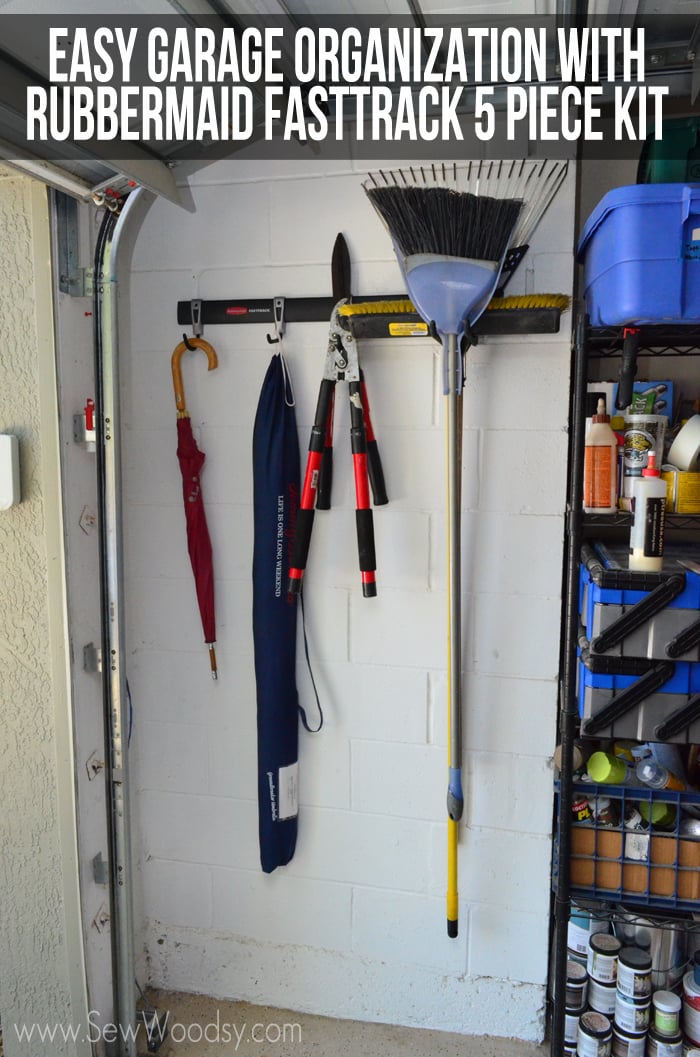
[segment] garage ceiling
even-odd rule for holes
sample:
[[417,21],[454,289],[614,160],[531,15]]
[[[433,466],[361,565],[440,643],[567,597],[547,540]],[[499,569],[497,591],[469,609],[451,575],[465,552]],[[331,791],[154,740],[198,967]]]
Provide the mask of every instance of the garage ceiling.
[[[567,25],[606,18],[646,26],[648,75],[664,78],[677,102],[691,104],[700,88],[700,25],[696,0],[678,0],[670,4],[660,0],[592,0],[576,3],[559,0],[491,0],[485,3],[466,0],[269,0],[120,0],[118,18],[123,23],[135,15],[173,18],[184,26],[209,25],[244,26],[264,17],[284,16],[297,25],[320,15],[407,17],[420,27],[445,18],[493,17],[499,19],[553,16],[559,25]],[[92,141],[88,147],[67,146],[58,157],[39,156],[25,140],[25,102],[27,86],[48,82],[48,49],[44,33],[26,33],[27,21],[10,17],[17,15],[48,16],[57,25],[57,16],[84,16],[110,23],[115,17],[115,2],[56,3],[51,0],[0,0],[0,158],[78,197],[89,198],[111,185],[132,181],[174,201],[180,200],[172,169],[180,160],[192,158],[192,147],[178,143],[151,148],[131,146],[128,160],[112,158],[113,145]],[[199,146],[199,165],[209,164],[206,147]]]

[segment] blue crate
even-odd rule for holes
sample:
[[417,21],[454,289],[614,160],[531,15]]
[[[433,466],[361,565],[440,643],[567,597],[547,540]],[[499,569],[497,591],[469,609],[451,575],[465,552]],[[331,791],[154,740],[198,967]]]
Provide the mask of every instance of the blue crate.
[[590,321],[594,327],[646,323],[700,323],[700,185],[680,184],[642,184],[616,188],[605,195],[587,221],[579,240],[578,259],[584,266],[584,294]]
[[[581,659],[579,665],[579,684],[581,688],[589,687],[612,691],[620,691],[632,685],[640,678],[639,674],[630,675],[626,674],[595,671],[591,670]],[[674,662],[674,674],[663,685],[661,692],[668,694],[690,695],[700,692],[700,664],[685,662]]]
[[[594,625],[594,606],[609,604],[620,606],[630,606],[642,601],[656,584],[650,584],[649,589],[638,590],[622,586],[601,586],[594,581],[586,564],[582,562],[580,570],[580,615],[583,626],[589,631]],[[682,592],[668,603],[668,608],[677,608],[689,610],[700,610],[700,575],[681,568],[685,575],[685,586]],[[633,582],[634,574],[628,574],[628,580]],[[663,579],[657,574],[657,584]],[[645,574],[635,574],[642,579]]]

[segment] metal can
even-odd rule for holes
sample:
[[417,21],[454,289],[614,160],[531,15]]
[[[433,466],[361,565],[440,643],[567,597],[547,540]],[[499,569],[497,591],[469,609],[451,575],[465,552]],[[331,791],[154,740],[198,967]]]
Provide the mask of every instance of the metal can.
[[577,1057],[610,1057],[612,1046],[612,1025],[610,1021],[605,1015],[592,1011],[587,1011],[580,1016],[577,1039]]
[[565,1028],[564,1039],[566,1044],[575,1046],[578,1034],[578,1028],[581,1011],[577,1009],[573,1010],[566,1007],[565,1014]]
[[633,1035],[624,1031],[615,1024],[613,1024],[612,1051],[613,1057],[645,1057],[647,1035]]
[[646,1053],[647,1057],[682,1057],[683,1051],[683,1037],[679,1030],[674,1036],[663,1035],[658,1032],[652,1024],[649,1030],[647,1037],[647,1048]]
[[682,1017],[684,1034],[695,1046],[700,1047],[700,988],[695,984],[693,971],[691,970],[683,976],[683,994]]
[[617,937],[607,934],[595,934],[589,937],[587,968],[590,978],[602,983],[611,983],[616,981],[618,955],[621,948],[621,942]]
[[616,987],[615,983],[605,984],[589,979],[588,990],[588,1004],[591,1009],[611,1017],[614,1013],[616,997]]
[[634,999],[647,998],[651,996],[652,989],[651,978],[652,960],[651,955],[637,947],[625,947],[620,950],[618,957],[617,976],[617,989],[624,995]]
[[675,1036],[680,1030],[681,997],[674,993],[664,990],[658,990],[652,995],[653,1013],[653,1027],[660,1036]]
[[576,961],[568,960],[567,965],[566,998],[566,1009],[582,1011],[586,1005],[588,982],[588,975],[585,967]]
[[649,997],[641,999],[633,999],[617,990],[614,1015],[615,1024],[625,1032],[637,1035],[646,1033],[649,1027],[651,1002]]

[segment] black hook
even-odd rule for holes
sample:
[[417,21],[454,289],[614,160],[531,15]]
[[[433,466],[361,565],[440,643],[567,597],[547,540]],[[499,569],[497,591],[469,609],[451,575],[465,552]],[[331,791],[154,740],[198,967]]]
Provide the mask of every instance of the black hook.
[[183,341],[186,347],[190,351],[196,351],[197,347],[191,344],[186,334],[184,332],[182,336],[183,337]]

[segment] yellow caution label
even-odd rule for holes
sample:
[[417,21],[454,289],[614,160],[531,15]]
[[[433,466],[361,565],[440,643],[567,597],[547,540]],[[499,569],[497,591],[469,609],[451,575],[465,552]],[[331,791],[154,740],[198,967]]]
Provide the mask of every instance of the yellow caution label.
[[390,336],[396,337],[428,336],[428,325],[423,322],[393,322],[388,324]]

